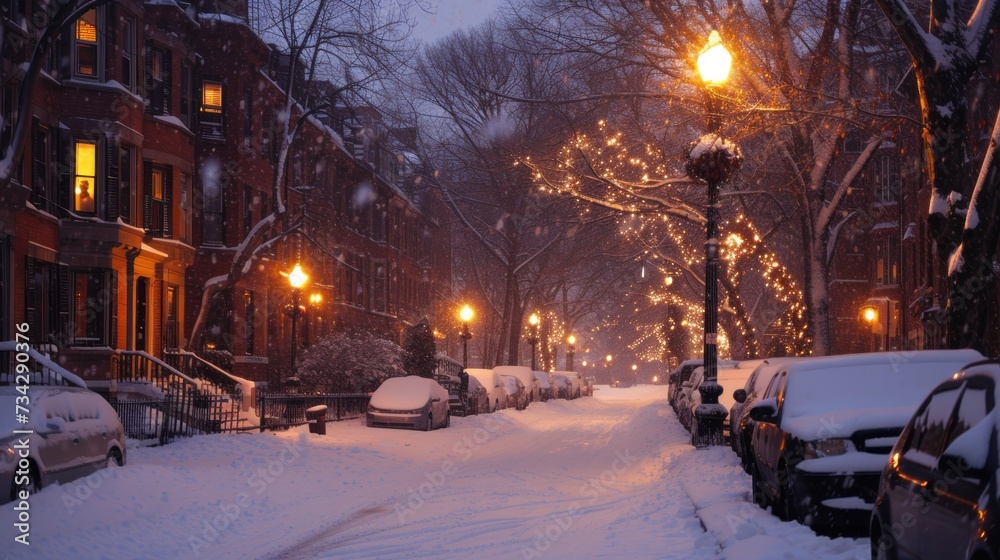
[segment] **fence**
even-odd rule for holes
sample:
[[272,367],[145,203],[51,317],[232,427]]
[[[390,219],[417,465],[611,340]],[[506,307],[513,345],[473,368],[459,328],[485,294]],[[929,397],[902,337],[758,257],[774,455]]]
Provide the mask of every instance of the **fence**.
[[243,421],[226,396],[197,394],[190,392],[168,393],[161,399],[110,399],[109,401],[118,414],[124,426],[127,437],[140,440],[157,440],[158,445],[164,445],[179,437],[190,437],[196,435],[216,433],[231,433],[244,430]]
[[360,417],[366,413],[370,395],[366,394],[324,394],[316,395],[260,393],[255,404],[260,423],[260,430],[271,429],[282,429],[306,423],[305,410],[316,405],[327,405],[327,420],[341,420]]

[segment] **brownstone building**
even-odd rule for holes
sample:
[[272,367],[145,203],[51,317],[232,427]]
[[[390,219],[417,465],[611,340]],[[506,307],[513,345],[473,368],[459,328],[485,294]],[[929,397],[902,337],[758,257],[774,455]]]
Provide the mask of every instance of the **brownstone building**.
[[[278,75],[288,58],[256,36],[247,24],[246,5],[206,4],[184,8],[175,3],[116,0],[88,12],[64,31],[27,107],[18,107],[14,98],[24,49],[5,43],[4,69],[13,79],[0,95],[5,120],[0,135],[7,142],[14,119],[30,119],[29,141],[16,177],[0,196],[0,339],[12,339],[14,324],[29,323],[31,342],[54,354],[62,365],[98,386],[112,381],[115,358],[122,350],[158,358],[182,348],[200,354],[222,355],[233,373],[253,380],[279,379],[287,375],[292,324],[286,313],[291,293],[286,274],[298,262],[311,278],[303,289],[297,341],[300,347],[333,330],[369,329],[393,337],[424,316],[434,319],[438,290],[450,287],[450,248],[438,198],[419,189],[400,134],[381,123],[377,113],[338,108],[337,117],[317,115],[304,120],[289,152],[282,184],[274,185],[278,151],[275,121],[287,100]],[[241,280],[212,301],[203,340],[189,341],[206,281],[225,273],[246,235],[263,220],[267,243],[257,250]],[[36,7],[28,0],[20,12],[4,12],[6,27],[19,29]],[[278,202],[276,192],[288,209],[281,220],[270,219]]]

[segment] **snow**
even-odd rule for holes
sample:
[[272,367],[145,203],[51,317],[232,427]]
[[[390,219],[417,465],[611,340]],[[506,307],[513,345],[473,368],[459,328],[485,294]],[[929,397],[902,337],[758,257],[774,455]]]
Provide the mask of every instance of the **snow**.
[[[727,446],[695,450],[667,404],[667,386],[640,386],[615,390],[600,385],[593,398],[536,403],[527,409],[453,419],[449,429],[426,432],[366,429],[363,418],[328,424],[327,435],[308,434],[305,425],[282,432],[197,436],[159,447],[132,447],[126,468],[103,471],[73,483],[46,488],[31,499],[31,547],[8,545],[4,552],[11,558],[106,558],[111,545],[117,558],[340,558],[600,558],[861,560],[868,558],[868,540],[820,537],[799,523],[783,522],[749,502],[750,479]],[[0,508],[0,523],[10,535],[16,512],[8,507]]]
[[534,375],[538,382],[541,389],[543,390],[551,388],[548,375],[546,372],[534,372]]
[[179,129],[188,134],[193,136],[193,132],[177,117],[170,115],[153,115],[154,120],[159,121]]
[[971,468],[982,469],[986,467],[990,448],[989,440],[993,435],[995,424],[995,413],[989,415],[955,439],[946,449],[945,455],[961,457]]
[[370,402],[371,406],[383,410],[413,410],[422,408],[433,398],[441,398],[446,401],[450,398],[445,390],[433,380],[417,376],[388,378],[372,395]]

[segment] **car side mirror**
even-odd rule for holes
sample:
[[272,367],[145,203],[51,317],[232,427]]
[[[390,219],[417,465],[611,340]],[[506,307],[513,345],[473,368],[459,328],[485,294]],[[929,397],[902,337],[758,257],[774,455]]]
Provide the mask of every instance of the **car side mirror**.
[[755,421],[766,423],[775,423],[778,413],[776,400],[773,398],[769,398],[761,401],[752,407],[748,413],[749,417]]
[[434,398],[430,401],[433,403],[436,403],[441,401],[441,399],[439,398]]
[[746,390],[741,388],[734,391],[733,396],[735,401],[741,404],[745,402],[747,398],[747,394]]

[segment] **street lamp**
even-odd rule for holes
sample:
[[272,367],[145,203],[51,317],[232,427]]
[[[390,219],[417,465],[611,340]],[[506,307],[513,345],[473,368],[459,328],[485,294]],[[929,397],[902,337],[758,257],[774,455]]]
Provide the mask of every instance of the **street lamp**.
[[567,371],[574,371],[574,354],[576,339],[574,335],[570,334],[567,339],[568,347],[567,352],[566,365]]
[[536,371],[536,348],[539,340],[538,337],[538,327],[540,320],[537,313],[532,313],[529,318],[529,323],[531,328],[528,340],[531,346],[531,367],[532,371]]
[[609,387],[614,387],[613,374],[610,368],[613,359],[611,354],[607,354],[605,358],[605,366],[608,370],[609,382]]
[[474,314],[470,306],[464,305],[459,314],[460,318],[463,323],[463,325],[460,337],[463,343],[463,368],[468,368],[468,340],[471,339],[472,335],[469,329],[469,322],[472,318]]
[[741,157],[738,147],[719,136],[719,101],[715,90],[728,79],[732,58],[723,45],[717,31],[712,31],[706,46],[698,56],[697,65],[706,90],[706,108],[708,115],[708,133],[693,144],[687,163],[687,171],[690,177],[703,181],[708,185],[708,202],[706,210],[704,355],[704,380],[700,386],[701,402],[694,414],[697,421],[693,425],[692,441],[696,447],[723,444],[723,422],[729,411],[717,401],[723,390],[717,381],[718,365],[717,335],[718,317],[718,233],[719,212],[718,208],[719,188],[740,165]]
[[303,310],[299,303],[301,288],[305,285],[308,280],[308,276],[297,262],[288,276],[289,283],[292,289],[292,303],[284,309],[285,314],[291,318],[291,361],[292,375],[295,376],[296,366],[296,352],[297,344],[296,340],[297,326],[297,319]]

